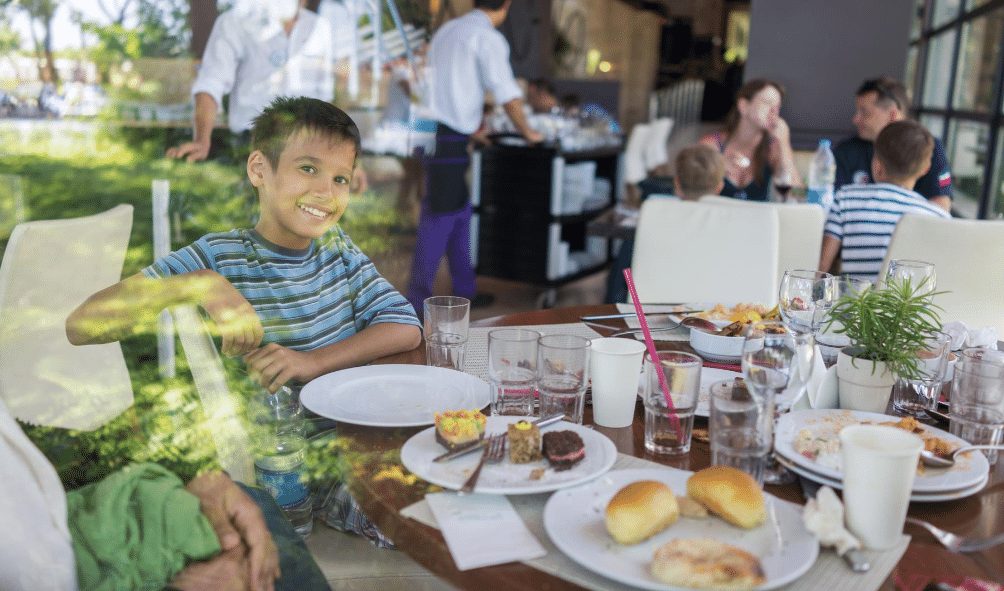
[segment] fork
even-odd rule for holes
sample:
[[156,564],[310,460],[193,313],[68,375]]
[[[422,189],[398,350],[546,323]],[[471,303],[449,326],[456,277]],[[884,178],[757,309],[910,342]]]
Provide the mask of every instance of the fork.
[[925,521],[909,517],[907,517],[906,522],[922,527],[928,531],[944,546],[952,552],[967,553],[978,552],[998,545],[1004,543],[1004,533],[999,534],[982,540],[976,540],[964,538],[950,532],[941,529]]
[[479,462],[474,471],[468,479],[459,490],[460,493],[471,493],[474,489],[483,467],[486,462],[493,464],[501,461],[504,455],[506,438],[504,433],[490,437]]

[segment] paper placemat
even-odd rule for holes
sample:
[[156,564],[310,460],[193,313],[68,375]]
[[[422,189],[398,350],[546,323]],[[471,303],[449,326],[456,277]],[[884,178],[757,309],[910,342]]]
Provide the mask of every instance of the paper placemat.
[[[654,341],[685,342],[689,342],[690,328],[681,326],[672,330],[660,331],[655,331],[651,333]],[[643,309],[647,314],[673,311],[681,308],[676,305],[650,305],[643,305]],[[666,316],[660,316],[647,319],[650,329],[668,326],[675,323]],[[635,312],[633,304],[627,303],[616,303],[618,312],[623,313]],[[626,318],[625,322],[629,328],[641,328],[637,318]],[[644,340],[644,335],[639,333],[633,336],[639,340]]]
[[[830,591],[871,591],[879,588],[899,561],[906,550],[910,540],[910,536],[904,535],[897,547],[886,551],[863,551],[872,566],[868,572],[859,574],[852,572],[843,559],[830,549],[821,549],[817,560],[807,573],[794,582],[779,588],[785,591],[815,591],[819,589]],[[549,494],[534,495],[515,495],[508,498],[531,533],[537,538],[547,551],[546,556],[523,562],[528,565],[585,588],[597,591],[633,588],[602,577],[587,570],[575,563],[553,545],[543,526],[543,510]],[[402,510],[401,514],[438,529],[427,502],[422,500]],[[666,466],[620,453],[612,470],[661,467]]]
[[466,373],[476,376],[488,382],[487,366],[488,362],[487,348],[488,344],[488,332],[502,328],[518,328],[538,331],[543,335],[551,335],[556,334],[581,336],[590,339],[600,337],[600,334],[582,323],[570,323],[566,324],[555,324],[502,327],[473,327],[469,329],[467,346],[465,352],[465,360],[464,369]]

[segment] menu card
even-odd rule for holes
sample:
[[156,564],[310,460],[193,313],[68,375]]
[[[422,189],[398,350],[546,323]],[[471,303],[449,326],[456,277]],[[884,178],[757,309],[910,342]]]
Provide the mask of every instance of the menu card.
[[458,569],[462,571],[487,566],[542,557],[548,552],[527,528],[507,498],[502,495],[441,493],[427,494],[426,499],[437,521]]

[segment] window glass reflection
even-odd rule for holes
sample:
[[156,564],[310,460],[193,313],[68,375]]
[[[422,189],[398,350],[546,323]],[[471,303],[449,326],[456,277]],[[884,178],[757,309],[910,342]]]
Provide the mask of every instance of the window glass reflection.
[[923,29],[924,15],[926,0],[916,0],[914,7],[913,16],[911,20],[911,28],[910,39],[917,39]]
[[993,109],[992,103],[995,85],[996,67],[1004,38],[1004,8],[992,12],[985,16],[966,23],[962,29],[962,37],[953,102],[955,108],[968,110],[989,111]]
[[904,79],[904,83],[911,96],[916,96],[916,85],[917,63],[919,51],[917,45],[911,45],[908,50]]
[[945,138],[944,129],[944,117],[940,115],[922,115],[919,119],[920,123],[935,137],[943,141],[943,143]]
[[947,106],[949,85],[952,73],[952,61],[956,30],[953,29],[930,39],[927,50],[924,85],[922,97],[922,105],[930,107],[943,108]]
[[931,25],[935,28],[952,20],[958,17],[961,3],[961,0],[935,0],[933,9]]
[[998,137],[997,152],[995,158],[996,167],[992,187],[988,215],[988,219],[1004,219],[1004,140],[1004,126],[997,131]]
[[959,120],[953,120],[949,125],[949,134],[947,150],[953,178],[954,198],[953,208],[966,218],[977,218],[979,200],[982,190],[988,155],[989,126],[979,122]]

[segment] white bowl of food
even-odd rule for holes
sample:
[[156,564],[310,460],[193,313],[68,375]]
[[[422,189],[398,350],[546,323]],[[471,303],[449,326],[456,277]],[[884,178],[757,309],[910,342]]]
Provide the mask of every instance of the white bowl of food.
[[690,345],[700,356],[707,360],[712,361],[730,363],[738,363],[741,359],[745,337],[741,336],[725,336],[711,333],[701,330],[692,328],[690,334]]

